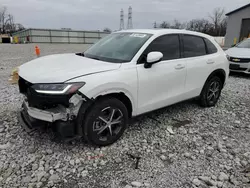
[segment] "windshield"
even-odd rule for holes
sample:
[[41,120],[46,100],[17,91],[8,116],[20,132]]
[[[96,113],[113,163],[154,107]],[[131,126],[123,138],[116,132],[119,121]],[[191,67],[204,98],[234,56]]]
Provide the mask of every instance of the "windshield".
[[245,40],[240,43],[236,45],[236,47],[241,48],[250,48],[250,39],[247,39]]
[[114,33],[109,35],[102,39],[87,50],[84,52],[84,56],[86,57],[108,62],[119,63],[127,62],[131,61],[134,56],[146,41],[152,36],[151,34],[139,33],[130,33],[124,32],[126,33]]

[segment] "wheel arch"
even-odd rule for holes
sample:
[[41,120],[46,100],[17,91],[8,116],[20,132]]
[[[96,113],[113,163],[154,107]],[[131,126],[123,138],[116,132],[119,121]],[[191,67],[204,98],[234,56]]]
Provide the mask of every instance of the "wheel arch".
[[224,86],[226,79],[226,74],[225,70],[221,69],[217,69],[215,70],[209,75],[204,84],[203,87],[204,89],[204,87],[207,82],[211,77],[216,76],[220,78],[222,82],[223,87]]
[[115,91],[107,93],[102,93],[96,96],[94,100],[97,100],[104,97],[112,97],[117,99],[121,101],[126,107],[128,111],[129,117],[132,117],[134,113],[134,105],[132,101],[130,96],[126,95],[123,91],[118,91],[114,92]]

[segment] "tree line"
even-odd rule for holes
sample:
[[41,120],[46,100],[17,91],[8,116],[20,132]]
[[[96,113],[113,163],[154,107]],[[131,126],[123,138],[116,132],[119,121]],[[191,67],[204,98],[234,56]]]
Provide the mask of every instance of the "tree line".
[[175,20],[171,23],[166,21],[164,21],[158,25],[155,21],[153,28],[163,28],[182,29],[186,29],[188,30],[200,32],[211,35],[212,36],[225,36],[226,32],[227,24],[227,18],[225,17],[225,13],[224,9],[220,8],[216,8],[212,13],[208,15],[208,18],[194,19],[193,19],[188,22],[181,22],[177,20]]
[[0,6],[0,34],[12,34],[13,32],[20,31],[24,29],[25,29],[22,24],[18,23],[16,23],[14,22],[14,18],[12,14],[8,13],[7,8],[8,7],[3,7],[1,8]]
[[[193,31],[201,32],[213,36],[225,36],[226,32],[227,24],[227,18],[225,17],[225,13],[224,9],[220,8],[216,8],[212,13],[208,15],[208,18],[205,18],[193,19],[187,22],[181,22],[177,20],[171,21],[173,22],[163,21],[162,23],[158,24],[155,22],[153,26],[155,28],[164,28],[181,29],[185,29]],[[19,23],[15,23],[13,15],[12,15],[7,11],[7,7],[0,7],[0,34],[10,34],[14,32],[23,30],[25,29],[23,25]],[[113,32],[108,28],[104,28],[103,31],[109,33]]]

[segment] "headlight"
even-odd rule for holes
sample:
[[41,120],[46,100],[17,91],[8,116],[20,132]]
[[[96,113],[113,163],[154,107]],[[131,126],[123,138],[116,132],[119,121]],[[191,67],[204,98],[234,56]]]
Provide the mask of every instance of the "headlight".
[[227,55],[226,56],[228,60],[229,61],[230,61],[230,57],[231,56]]
[[51,84],[36,84],[31,87],[36,91],[36,92],[46,94],[70,94],[74,93],[83,86],[86,84],[83,82],[79,83],[73,83]]

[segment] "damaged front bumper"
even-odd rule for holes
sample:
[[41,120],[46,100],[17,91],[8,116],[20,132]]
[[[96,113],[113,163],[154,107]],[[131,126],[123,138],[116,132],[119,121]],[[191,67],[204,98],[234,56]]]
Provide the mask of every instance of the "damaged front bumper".
[[33,131],[35,127],[36,127],[38,123],[36,122],[43,122],[51,125],[54,130],[58,133],[60,137],[65,138],[77,136],[82,136],[83,132],[82,131],[81,125],[77,124],[77,119],[80,108],[86,108],[91,104],[91,100],[79,94],[75,94],[70,98],[69,103],[69,107],[66,107],[60,104],[53,108],[51,108],[44,110],[29,106],[29,105],[26,99],[23,103],[22,106],[20,116],[20,120],[23,128],[28,132]]
[[52,122],[51,123],[56,121],[59,120],[67,121],[67,117],[68,115],[65,108],[63,106],[59,106],[55,108],[46,110],[41,110],[33,107],[29,107],[27,102],[25,101],[24,101],[22,106],[22,110],[20,111],[26,111],[29,116],[36,119],[48,122]]

